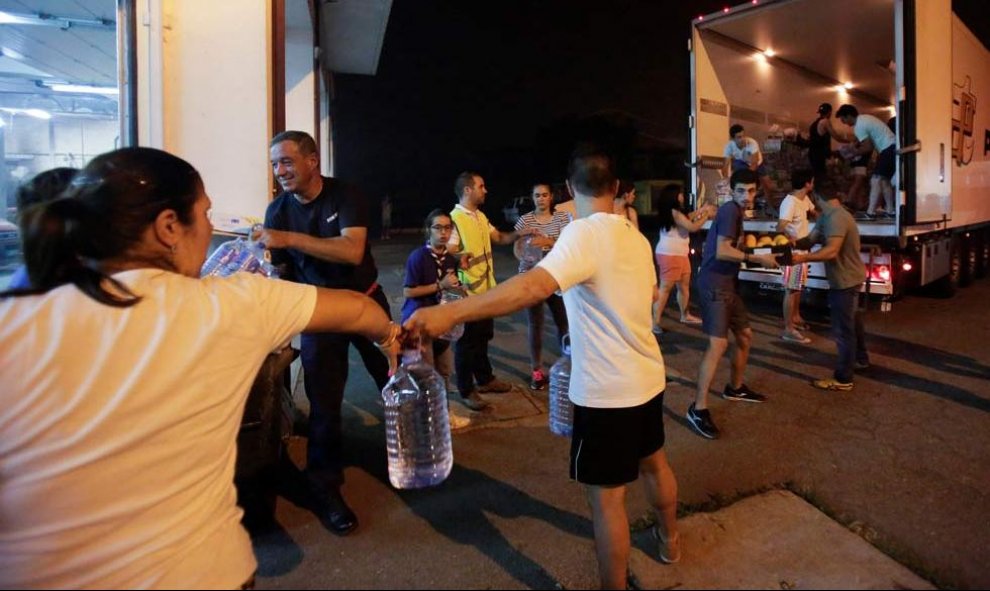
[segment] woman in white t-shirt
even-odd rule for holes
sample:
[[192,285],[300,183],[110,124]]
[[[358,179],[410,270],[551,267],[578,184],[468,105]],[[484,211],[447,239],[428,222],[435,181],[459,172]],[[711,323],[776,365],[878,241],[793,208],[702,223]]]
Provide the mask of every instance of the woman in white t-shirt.
[[688,307],[690,294],[691,266],[690,259],[690,233],[697,231],[711,216],[711,208],[703,207],[690,216],[684,213],[684,196],[679,185],[672,184],[664,187],[659,196],[655,209],[658,213],[660,225],[659,239],[655,251],[660,280],[658,297],[654,305],[653,320],[653,333],[662,334],[661,319],[671,291],[677,286],[677,297],[680,313],[680,322],[687,324],[701,324],[701,319],[691,314]]
[[149,148],[128,148],[98,156],[77,175],[63,197],[25,212],[24,253],[33,289],[0,293],[0,467],[3,478],[0,513],[0,588],[240,588],[251,580],[256,564],[248,535],[242,527],[233,484],[237,437],[247,395],[264,358],[300,331],[354,332],[375,340],[394,359],[400,331],[373,300],[356,292],[323,289],[242,273],[226,278],[198,278],[214,230],[209,220],[210,200],[195,168],[175,156]]

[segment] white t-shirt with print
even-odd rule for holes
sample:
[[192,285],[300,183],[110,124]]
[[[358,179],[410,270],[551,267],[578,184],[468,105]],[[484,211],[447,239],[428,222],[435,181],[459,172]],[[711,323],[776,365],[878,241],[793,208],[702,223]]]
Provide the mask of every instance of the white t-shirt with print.
[[790,193],[782,202],[779,211],[779,220],[786,222],[785,232],[789,238],[800,239],[810,234],[808,213],[814,210],[814,205],[809,195],[802,200]]
[[316,288],[242,273],[228,278],[190,278],[160,270],[140,269],[114,275],[144,299],[130,308],[114,308],[96,302],[69,284],[42,295],[0,299],[0,575],[0,588],[239,588],[257,568],[250,540],[242,525],[234,485],[236,442],[247,394],[268,353],[284,345],[310,321],[315,306]]
[[752,155],[755,155],[755,162],[758,167],[763,161],[762,154],[758,143],[755,139],[748,137],[744,137],[744,144],[742,148],[739,148],[734,140],[729,141],[724,151],[724,157],[742,161],[749,162]]
[[652,331],[651,304],[656,278],[650,243],[626,218],[612,214],[597,213],[589,217],[573,221],[566,227],[552,250],[538,265],[552,275],[562,289],[570,329],[572,360],[569,395],[574,404],[596,408],[621,408],[637,406],[647,402],[665,389],[665,368],[659,347]]
[[868,138],[871,140],[876,150],[881,152],[896,143],[896,137],[887,125],[877,117],[866,114],[860,114],[857,117],[853,130],[856,137],[859,141],[863,141]]

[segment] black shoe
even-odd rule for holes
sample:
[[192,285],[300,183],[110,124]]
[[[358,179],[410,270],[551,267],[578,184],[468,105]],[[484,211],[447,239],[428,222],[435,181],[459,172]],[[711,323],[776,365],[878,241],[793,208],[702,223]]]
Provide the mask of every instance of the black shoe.
[[690,426],[700,435],[708,439],[717,439],[720,433],[711,418],[710,412],[706,409],[700,410],[696,410],[695,406],[692,402],[686,414],[686,417]]
[[854,368],[857,370],[865,370],[870,368],[872,366],[868,360],[866,361],[856,361],[854,364]]
[[346,536],[355,530],[358,526],[358,520],[356,516],[346,503],[339,490],[332,490],[321,498],[316,498],[316,512],[322,523],[333,533],[340,536]]
[[766,397],[753,391],[743,383],[738,389],[734,389],[729,385],[727,384],[724,389],[722,394],[722,398],[727,400],[757,403],[765,402]]

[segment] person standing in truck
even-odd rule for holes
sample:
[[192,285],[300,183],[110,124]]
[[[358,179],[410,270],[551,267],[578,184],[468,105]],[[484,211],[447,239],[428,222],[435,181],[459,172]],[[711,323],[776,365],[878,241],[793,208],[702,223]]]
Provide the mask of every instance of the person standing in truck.
[[879,153],[870,183],[869,205],[866,214],[871,218],[877,215],[880,198],[884,200],[884,211],[892,214],[894,209],[892,180],[895,170],[896,137],[887,124],[874,116],[860,113],[856,107],[847,104],[840,107],[836,114],[843,123],[851,127],[858,142],[853,149],[854,154],[868,156],[875,150]]
[[758,175],[760,186],[763,192],[764,199],[770,202],[773,194],[773,184],[769,176],[758,141],[745,135],[743,126],[735,123],[729,130],[730,140],[727,144],[723,154],[726,160],[723,169],[723,176],[728,177],[733,173],[739,170],[750,170]]

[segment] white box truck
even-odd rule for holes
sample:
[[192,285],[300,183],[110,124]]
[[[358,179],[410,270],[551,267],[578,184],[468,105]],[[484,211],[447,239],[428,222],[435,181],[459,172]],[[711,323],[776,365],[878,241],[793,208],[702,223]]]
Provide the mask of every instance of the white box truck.
[[[753,0],[749,3],[693,19],[690,45],[692,93],[690,122],[693,200],[714,202],[730,126],[739,123],[760,145],[780,197],[790,191],[790,169],[810,166],[795,134],[806,135],[821,103],[850,104],[885,121],[896,115],[897,156],[892,217],[858,222],[869,278],[868,291],[883,296],[888,310],[890,297],[916,286],[937,283],[948,292],[986,274],[990,258],[990,52],[952,11],[951,0]],[[745,268],[739,277],[771,287],[780,284],[780,271]],[[743,223],[746,233],[776,233],[776,215],[757,215]],[[817,262],[810,267],[808,287],[827,290],[823,265]],[[837,190],[845,190],[847,168],[838,157],[830,162]],[[850,131],[833,117],[835,128]]]

